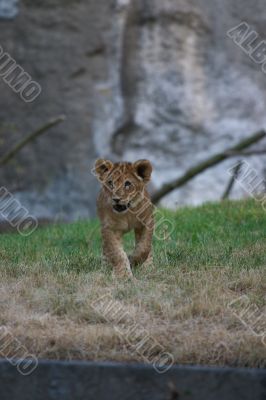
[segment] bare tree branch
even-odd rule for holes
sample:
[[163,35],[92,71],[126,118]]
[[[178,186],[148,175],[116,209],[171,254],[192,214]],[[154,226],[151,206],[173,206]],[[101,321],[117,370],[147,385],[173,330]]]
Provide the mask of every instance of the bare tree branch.
[[230,178],[229,182],[222,197],[222,200],[224,200],[228,198],[233,188],[235,181],[240,173],[243,162],[242,160],[239,160],[237,164],[236,165],[233,170],[233,174]]
[[23,148],[29,143],[33,141],[39,136],[44,133],[51,128],[64,121],[66,116],[62,115],[48,121],[45,125],[40,128],[27,136],[19,142],[5,155],[0,159],[0,167],[5,165],[14,157],[20,152],[22,148]]
[[259,155],[263,155],[265,154],[266,156],[266,149],[263,149],[259,150],[254,150],[242,152],[229,152],[228,154],[231,156],[244,156],[242,157],[250,156]]
[[246,148],[266,137],[266,134],[264,130],[262,130],[241,141],[235,146],[211,157],[191,168],[181,177],[163,185],[163,187],[153,194],[152,199],[153,203],[157,204],[159,200],[172,191],[184,185],[193,178],[207,169],[216,165],[232,156],[231,154],[234,153],[233,155],[240,152]]

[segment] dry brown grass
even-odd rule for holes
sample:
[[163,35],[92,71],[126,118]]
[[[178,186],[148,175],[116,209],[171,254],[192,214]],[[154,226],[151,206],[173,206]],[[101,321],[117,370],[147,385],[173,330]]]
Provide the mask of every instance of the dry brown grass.
[[[238,320],[228,305],[232,301],[244,293],[256,304],[262,304],[265,293],[265,277],[262,270],[237,271],[232,268],[223,268],[215,267],[205,270],[186,272],[177,270],[163,279],[160,273],[154,269],[141,282],[120,282],[101,272],[94,272],[89,274],[60,274],[48,273],[37,266],[35,270],[18,279],[5,276],[1,277],[0,307],[1,325],[5,326],[22,344],[39,358],[97,360],[135,361],[144,362],[143,356],[128,342],[127,325],[133,323],[141,327],[167,351],[173,354],[176,363],[189,364],[224,365],[260,367],[265,366],[266,348],[261,339],[250,332],[245,325]],[[109,318],[94,309],[100,297],[106,294],[129,313],[131,321],[115,320],[110,313]],[[132,338],[130,343],[137,345],[141,339],[141,332]]]

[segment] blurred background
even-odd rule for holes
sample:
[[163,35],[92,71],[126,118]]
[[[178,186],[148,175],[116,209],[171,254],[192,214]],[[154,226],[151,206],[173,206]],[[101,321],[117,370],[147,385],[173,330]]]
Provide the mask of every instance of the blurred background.
[[[265,20],[266,14],[265,1],[229,0],[0,0],[0,46],[41,86],[42,92],[34,102],[26,103],[0,78],[0,156],[4,155],[21,139],[63,113],[66,119],[26,146],[0,170],[1,185],[7,188],[33,215],[44,220],[70,220],[94,216],[98,184],[90,171],[96,157],[133,161],[140,158],[150,158],[154,167],[152,191],[183,174],[187,169],[212,155],[231,147],[247,136],[266,127],[266,75],[256,63],[227,36],[228,30],[245,20],[257,32],[262,41],[266,38]],[[206,171],[162,199],[161,204],[174,208],[184,204],[196,205],[206,201],[220,199],[230,178],[227,171],[239,158],[230,159]],[[255,155],[247,158],[250,164],[261,176],[265,176],[266,157]],[[235,185],[231,194],[232,198],[247,196],[241,186]]]

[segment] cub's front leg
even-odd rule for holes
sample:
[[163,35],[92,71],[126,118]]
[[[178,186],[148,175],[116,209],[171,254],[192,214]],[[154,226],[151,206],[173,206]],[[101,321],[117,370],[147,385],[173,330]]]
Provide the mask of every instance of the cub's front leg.
[[122,233],[118,231],[114,231],[110,229],[106,228],[102,228],[103,253],[105,258],[108,263],[112,265],[113,268],[116,275],[122,277],[133,277],[132,273],[127,255],[123,248],[122,237]]
[[133,267],[140,264],[147,263],[151,263],[152,265],[152,244],[153,228],[150,228],[143,226],[142,227],[135,229],[135,248],[133,253],[130,257],[130,263]]

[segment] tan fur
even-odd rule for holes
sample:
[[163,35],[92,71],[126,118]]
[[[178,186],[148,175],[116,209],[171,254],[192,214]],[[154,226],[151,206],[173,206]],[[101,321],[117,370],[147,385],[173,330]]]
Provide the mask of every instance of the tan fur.
[[[134,163],[123,162],[114,164],[108,160],[98,159],[95,164],[95,173],[102,186],[97,202],[97,209],[101,224],[103,251],[104,256],[108,263],[112,265],[115,273],[120,276],[132,276],[131,268],[139,264],[148,264],[152,262],[152,238],[154,225],[153,216],[153,206],[145,186],[149,182],[152,170],[152,166],[148,160],[140,160]],[[123,248],[122,241],[122,235],[132,230],[135,232],[135,248],[132,255],[128,257]]]

